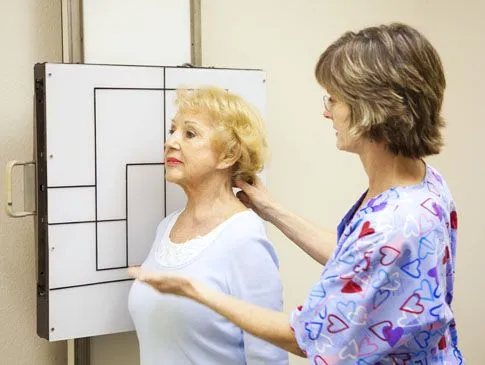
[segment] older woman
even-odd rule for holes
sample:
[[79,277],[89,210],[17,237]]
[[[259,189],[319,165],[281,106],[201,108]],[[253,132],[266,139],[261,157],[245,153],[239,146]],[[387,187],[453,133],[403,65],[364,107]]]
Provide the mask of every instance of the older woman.
[[183,277],[172,277],[133,269],[132,274],[161,291],[186,296],[213,309],[249,332],[294,353],[308,357],[310,363],[315,365],[348,364],[464,364],[463,359],[457,344],[457,332],[451,307],[455,267],[457,216],[454,201],[443,177],[422,158],[439,152],[442,146],[441,128],[445,125],[440,114],[445,86],[442,64],[436,51],[424,36],[411,27],[401,24],[391,24],[346,33],[323,52],[316,66],[316,78],[329,95],[324,96],[324,117],[332,121],[338,149],[358,154],[369,179],[368,188],[344,216],[335,232],[318,229],[283,208],[272,200],[258,181],[251,185],[240,181],[241,200],[279,228],[306,252],[326,267],[304,304],[293,312],[289,324],[285,315],[254,306],[216,292]]
[[[256,111],[238,96],[216,88],[206,88],[193,91],[179,91],[177,97],[177,113],[173,121],[165,148],[166,180],[182,186],[188,199],[185,208],[163,219],[158,227],[152,249],[142,267],[153,271],[182,274],[192,277],[214,289],[273,310],[282,310],[282,289],[275,250],[267,238],[262,220],[252,211],[247,209],[234,194],[232,188],[235,178],[252,182],[263,165],[266,145],[261,118]],[[240,364],[257,365],[261,364],[288,365],[288,354],[270,343],[254,337],[204,306],[185,299],[159,293],[136,281],[129,295],[129,306],[139,341],[141,365],[160,365],[208,364],[215,365]]]

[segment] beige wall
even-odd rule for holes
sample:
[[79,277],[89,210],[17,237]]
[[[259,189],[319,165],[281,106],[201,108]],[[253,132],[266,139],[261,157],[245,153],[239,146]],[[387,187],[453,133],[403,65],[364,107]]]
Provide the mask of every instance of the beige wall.
[[0,351],[0,363],[11,365],[66,365],[66,346],[64,342],[53,344],[36,337],[36,284],[35,253],[32,218],[20,219],[8,219],[4,212],[5,203],[3,170],[7,161],[15,159],[24,160],[32,160],[32,128],[33,66],[35,62],[50,61],[61,61],[61,40],[60,1],[36,0],[0,0],[0,7],[0,159],[1,176],[0,183]]
[[[485,23],[482,18],[485,13],[485,2],[478,0],[458,1],[428,0],[391,1],[387,0],[327,0],[247,0],[243,1],[202,0],[203,59],[205,66],[245,67],[264,68],[268,73],[268,125],[272,157],[268,178],[271,191],[282,203],[323,226],[334,227],[341,216],[365,187],[365,176],[356,157],[337,151],[329,122],[322,120],[321,93],[313,78],[313,66],[318,55],[328,44],[346,30],[395,20],[407,22],[421,29],[436,46],[444,61],[448,82],[444,112],[449,124],[446,134],[447,146],[441,155],[430,160],[446,176],[460,208],[460,237],[458,255],[455,308],[463,350],[469,364],[481,364],[480,331],[485,325],[485,320],[480,311],[485,307],[485,295],[480,292],[481,240],[485,235],[485,225],[480,220],[479,206],[485,199],[474,191],[485,185],[485,164],[477,161],[483,153],[479,150],[485,130],[485,112],[482,95],[478,92],[485,82]],[[2,11],[1,43],[8,52],[0,59],[2,80],[0,118],[1,141],[0,166],[10,159],[31,157],[31,66],[39,59],[54,61],[60,58],[59,16],[58,2],[53,6],[41,6],[48,1],[18,0],[8,2],[8,15]],[[64,345],[49,345],[35,337],[34,314],[34,254],[30,220],[6,220],[3,211],[0,215],[0,286],[2,293],[0,304],[0,363],[5,363],[46,365],[63,363]],[[321,269],[276,231],[270,228],[270,234],[280,253],[287,311],[302,302]],[[92,365],[137,365],[136,339],[133,333],[99,337],[92,340]],[[305,360],[293,359],[292,364],[307,364]]]
[[[273,1],[247,0],[243,1],[207,0],[202,2],[203,57],[204,65],[240,67],[259,67],[268,71],[268,127],[273,157],[268,176],[270,189],[280,201],[303,215],[324,226],[333,227],[365,187],[365,176],[357,157],[335,150],[335,137],[329,122],[322,118],[321,93],[313,77],[313,68],[317,57],[326,46],[344,31],[384,22],[401,21],[414,25],[427,35],[442,56],[448,82],[444,111],[448,124],[446,135],[447,147],[441,155],[430,160],[446,177],[459,207],[460,225],[455,298],[455,309],[462,348],[469,364],[482,364],[481,331],[485,325],[485,318],[480,314],[485,305],[485,294],[476,286],[480,281],[478,270],[482,265],[485,227],[480,218],[480,204],[485,204],[485,199],[478,189],[485,187],[485,166],[482,148],[485,129],[485,113],[483,97],[480,91],[485,83],[485,24],[485,2],[478,0],[458,1],[428,0],[391,1],[387,0],[335,0]],[[313,282],[317,280],[321,268],[306,257],[275,229],[269,231],[278,248],[285,287],[286,306],[288,310],[301,303]],[[292,364],[307,364],[302,360],[295,360]]]

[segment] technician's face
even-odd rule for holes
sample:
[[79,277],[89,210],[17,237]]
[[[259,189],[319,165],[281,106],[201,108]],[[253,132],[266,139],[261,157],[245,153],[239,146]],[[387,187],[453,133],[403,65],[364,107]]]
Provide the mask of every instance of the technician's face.
[[333,122],[333,127],[336,133],[336,145],[338,149],[349,152],[359,153],[362,141],[353,137],[350,133],[351,113],[349,105],[333,96],[324,96],[324,109],[323,116]]
[[196,184],[211,174],[215,173],[218,167],[219,155],[215,150],[212,142],[215,132],[212,121],[206,113],[178,113],[173,119],[168,138],[165,144],[165,156],[166,180],[183,186],[188,185]]

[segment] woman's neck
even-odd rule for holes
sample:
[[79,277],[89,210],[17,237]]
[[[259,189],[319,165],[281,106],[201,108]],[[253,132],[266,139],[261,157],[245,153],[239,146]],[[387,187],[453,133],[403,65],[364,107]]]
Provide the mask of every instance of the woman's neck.
[[367,200],[393,187],[400,186],[407,186],[420,183],[424,179],[426,168],[425,163],[420,159],[413,159],[404,157],[401,155],[395,155],[389,151],[381,144],[369,143],[365,147],[363,152],[359,154],[369,181],[369,187],[366,199]]
[[231,185],[230,180],[212,179],[206,179],[202,182],[188,186],[182,186],[187,196],[187,203],[183,213],[184,216],[192,221],[196,224],[202,222],[207,221],[207,219],[226,219],[238,212],[247,209],[234,194]]

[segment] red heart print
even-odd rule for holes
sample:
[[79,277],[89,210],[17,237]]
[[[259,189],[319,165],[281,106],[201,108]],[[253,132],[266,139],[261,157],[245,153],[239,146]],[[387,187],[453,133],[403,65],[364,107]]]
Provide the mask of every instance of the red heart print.
[[407,298],[407,299],[404,303],[400,308],[400,310],[411,313],[419,314],[423,313],[424,309],[424,307],[421,303],[421,298],[419,294],[415,293],[414,294]]
[[442,263],[445,264],[449,261],[450,255],[449,249],[448,246],[446,246],[445,251],[445,255],[444,255]]
[[371,342],[370,338],[366,336],[361,341],[359,345],[359,357],[367,356],[376,353],[379,349],[378,345],[372,342]]
[[339,317],[331,313],[328,317],[329,325],[327,326],[327,330],[331,333],[338,333],[343,331],[349,328],[349,325]]
[[388,266],[395,262],[396,260],[399,256],[401,252],[398,250],[390,246],[382,246],[379,251],[380,252],[382,256],[380,260],[380,263],[385,266]]
[[363,259],[356,265],[354,266],[353,271],[356,273],[366,271],[369,269],[371,262],[368,256],[366,254]]
[[438,348],[441,350],[445,349],[447,347],[446,340],[445,336],[442,336],[438,344]]
[[328,365],[328,364],[320,355],[316,355],[314,358],[314,360],[313,364],[316,365]]
[[346,293],[357,293],[362,291],[362,289],[360,285],[351,280],[349,280],[344,286],[341,291],[341,292]]
[[393,328],[392,327],[392,323],[389,321],[381,321],[369,327],[369,330],[380,339],[383,341],[387,341],[387,337],[385,336],[383,332],[384,328],[389,327]]
[[363,225],[358,237],[359,239],[367,235],[369,235],[375,233],[375,231],[374,229],[370,227],[370,222],[368,221],[366,221]]
[[456,211],[452,211],[450,215],[450,220],[451,228],[453,229],[457,229],[458,227],[458,222],[457,213]]
[[392,358],[393,362],[393,364],[400,364],[407,365],[409,360],[411,360],[411,355],[408,353],[392,353],[388,355]]

